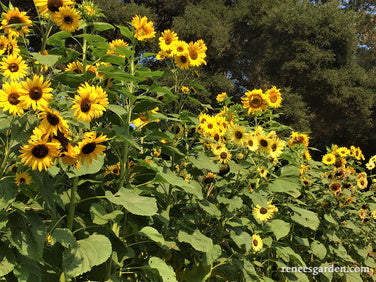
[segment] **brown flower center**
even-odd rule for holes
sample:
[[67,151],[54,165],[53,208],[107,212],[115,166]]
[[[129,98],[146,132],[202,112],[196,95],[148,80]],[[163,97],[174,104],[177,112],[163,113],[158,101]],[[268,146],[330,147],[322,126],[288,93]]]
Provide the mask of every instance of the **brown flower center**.
[[235,134],[234,134],[237,139],[242,139],[243,135],[242,132],[238,131],[236,131]]
[[262,103],[262,97],[261,97],[257,95],[257,96],[252,97],[251,101],[250,102],[250,106],[253,108],[257,108],[261,107]]
[[19,68],[18,64],[14,63],[11,63],[10,65],[9,63],[8,70],[12,72],[16,72],[20,69]]
[[187,62],[187,58],[184,56],[182,56],[180,57],[182,64],[185,64]]
[[85,113],[89,111],[90,111],[91,107],[91,103],[89,99],[88,98],[84,98],[81,102],[81,111]]
[[44,144],[39,144],[35,146],[34,146],[31,152],[34,157],[39,159],[43,159],[44,158],[48,155],[49,151],[48,147]]
[[96,143],[94,142],[90,142],[92,143],[85,144],[82,149],[82,153],[85,154],[91,154],[93,151],[94,153],[94,151],[96,147]]
[[72,24],[74,20],[73,19],[71,16],[65,16],[63,20],[64,22],[64,23],[68,24]]
[[225,152],[221,152],[220,154],[220,158],[223,159],[227,159],[228,154]]
[[271,149],[274,153],[275,152],[277,148],[277,146],[274,142],[274,144],[272,144]]
[[26,182],[25,177],[24,179],[23,177],[19,179],[20,184],[24,184]]
[[275,95],[271,95],[269,98],[270,102],[273,103],[277,102],[277,96]]
[[263,214],[267,214],[268,211],[266,211],[268,210],[263,207],[260,208],[260,213]]
[[9,21],[8,20],[9,24],[17,24],[22,23],[21,17],[20,19],[18,16],[13,16],[15,17],[11,17]]
[[112,174],[118,174],[119,172],[118,168],[114,168],[112,172],[114,173]]
[[251,148],[254,144],[253,140],[248,140],[248,144]]
[[38,100],[42,97],[43,93],[42,89],[40,87],[36,86],[37,87],[32,87],[29,92],[29,97],[33,100]]
[[165,40],[165,44],[168,45],[170,45],[172,41],[172,38],[171,37],[167,37]]
[[59,11],[59,8],[63,6],[63,1],[61,0],[48,0],[47,6],[49,11],[53,12],[54,13]]
[[198,54],[197,51],[193,50],[192,49],[189,53],[189,54],[192,59],[192,60],[196,60],[198,58]]
[[253,244],[256,248],[258,245],[258,240],[256,239],[253,240]]
[[260,145],[263,147],[267,147],[268,145],[268,144],[267,140],[263,139],[260,140]]
[[339,190],[341,188],[341,184],[337,182],[335,182],[330,185],[330,189],[334,192]]
[[60,120],[58,116],[52,113],[48,112],[46,117],[48,122],[52,125],[55,126],[59,124]]
[[215,126],[211,123],[209,123],[207,126],[208,129],[211,129]]
[[183,52],[184,50],[185,49],[181,46],[178,46],[176,50],[179,52]]
[[17,105],[20,101],[18,100],[19,96],[18,93],[12,93],[8,95],[8,102],[12,105]]
[[216,133],[213,138],[214,140],[218,142],[220,137],[218,133]]

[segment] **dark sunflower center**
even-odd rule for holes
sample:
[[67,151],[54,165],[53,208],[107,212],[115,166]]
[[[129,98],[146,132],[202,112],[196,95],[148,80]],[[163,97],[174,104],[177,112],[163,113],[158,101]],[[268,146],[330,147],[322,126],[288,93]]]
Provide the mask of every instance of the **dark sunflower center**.
[[91,107],[91,103],[89,99],[86,98],[82,100],[81,103],[81,111],[85,113],[89,111],[90,111]]
[[211,129],[215,126],[211,123],[209,123],[207,126],[208,129]]
[[178,46],[177,49],[178,52],[183,52],[184,50],[185,49],[181,46]]
[[43,159],[44,158],[48,155],[49,151],[48,147],[47,146],[43,144],[39,144],[34,147],[33,148],[31,152],[34,157],[39,159]]
[[258,246],[258,242],[255,238],[253,241],[253,244],[256,248]]
[[20,101],[18,100],[19,96],[18,93],[12,93],[8,95],[8,102],[12,105],[17,105]]
[[165,39],[165,44],[167,45],[171,44],[172,40],[172,38],[168,37]]
[[253,140],[248,140],[248,144],[251,148],[252,147],[254,143]]
[[59,125],[60,120],[58,116],[52,113],[48,112],[46,118],[47,116],[47,120],[51,125],[56,126],[58,123]]
[[65,16],[63,20],[64,22],[64,23],[68,24],[72,24],[73,22],[73,18],[70,16]]
[[94,151],[96,147],[96,143],[94,142],[90,142],[92,143],[85,144],[82,149],[82,153],[85,154],[91,154],[93,151],[94,153]]
[[262,207],[260,209],[260,213],[263,214],[267,214],[267,212],[268,212],[266,208]]
[[187,58],[185,56],[181,56],[181,61],[184,65],[187,61]]
[[196,60],[198,58],[198,54],[195,50],[191,50],[193,51],[190,51],[190,57],[194,60]]
[[262,98],[258,96],[254,97],[253,97],[251,101],[251,103],[250,103],[253,108],[259,108],[261,106],[262,102]]
[[271,95],[269,98],[269,100],[273,103],[275,103],[277,100],[277,96],[275,95]]
[[236,131],[235,134],[234,134],[237,139],[242,139],[243,135],[242,132],[238,131]]
[[221,160],[222,159],[226,159],[228,155],[226,152],[221,152],[220,155]]
[[113,171],[114,174],[118,174],[119,172],[118,168],[114,168]]
[[333,183],[330,188],[331,188],[332,191],[336,191],[340,189],[340,184],[338,183]]
[[276,152],[277,146],[276,144],[272,144],[271,149],[274,153],[275,150]]
[[18,64],[14,63],[10,63],[8,67],[9,71],[13,72],[17,72],[19,69],[19,68]]
[[267,147],[268,146],[268,142],[264,139],[260,140],[260,145],[263,147]]
[[20,184],[24,184],[26,182],[25,178],[21,177],[23,178],[19,178],[21,179],[19,180]]
[[61,0],[48,0],[47,6],[49,11],[53,12],[54,13],[59,11],[59,8],[63,6],[63,1]]
[[32,87],[29,92],[29,95],[32,100],[38,100],[42,97],[43,93],[42,89],[40,87],[36,86],[37,87]]
[[15,16],[11,18],[10,17],[9,24],[17,24],[22,23],[22,22],[21,18],[20,18],[16,16]]
[[0,43],[0,50],[1,50],[5,48],[5,44],[4,43]]
[[215,140],[218,142],[220,137],[218,133],[216,133],[213,138]]

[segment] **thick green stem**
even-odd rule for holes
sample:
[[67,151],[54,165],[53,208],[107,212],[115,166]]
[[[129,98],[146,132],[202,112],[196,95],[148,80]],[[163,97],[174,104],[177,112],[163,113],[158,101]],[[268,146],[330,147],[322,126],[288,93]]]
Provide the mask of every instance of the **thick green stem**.
[[6,136],[5,147],[5,151],[4,158],[1,164],[0,169],[0,180],[3,175],[5,170],[5,168],[7,164],[11,151],[9,144],[10,144],[9,140],[11,135],[11,128],[14,120],[14,116],[11,122],[10,127],[7,132]]
[[71,191],[71,196],[69,210],[67,224],[67,228],[71,230],[72,230],[73,226],[75,210],[76,202],[76,196],[78,185],[78,176],[76,176],[73,181],[73,185]]
[[49,21],[47,26],[46,28],[46,32],[43,36],[42,41],[41,49],[40,51],[42,55],[44,51],[45,51],[48,38],[51,31],[53,27],[53,23],[50,21]]

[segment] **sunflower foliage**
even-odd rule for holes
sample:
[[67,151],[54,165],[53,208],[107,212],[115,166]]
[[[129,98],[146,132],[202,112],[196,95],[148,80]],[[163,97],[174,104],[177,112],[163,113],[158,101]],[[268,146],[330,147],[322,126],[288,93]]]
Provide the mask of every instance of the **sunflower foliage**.
[[[12,6],[3,6],[0,41],[1,62],[0,121],[0,279],[6,281],[272,281],[354,281],[371,280],[375,266],[374,251],[376,209],[373,176],[376,160],[374,155],[366,164],[360,148],[330,145],[320,161],[311,160],[308,134],[297,132],[277,122],[278,109],[283,101],[283,90],[276,88],[247,90],[238,105],[224,92],[217,95],[218,109],[200,104],[195,96],[206,90],[195,81],[200,66],[206,63],[206,46],[203,39],[187,43],[170,29],[158,36],[152,24],[145,16],[135,15],[128,26],[113,26],[103,21],[103,16],[94,2],[84,1],[78,5],[69,0],[34,0],[40,17],[31,20],[26,13]],[[100,35],[116,27],[123,36],[110,42]],[[28,48],[29,38],[37,34],[42,38],[40,51]],[[144,51],[146,41],[158,39],[160,49],[150,53]],[[148,60],[160,60],[160,69],[153,70],[147,67]],[[200,111],[199,115],[186,110],[186,105],[194,103]],[[286,267],[295,267],[305,271],[287,272]],[[350,267],[366,270],[350,272]],[[340,266],[344,271],[329,271]]]

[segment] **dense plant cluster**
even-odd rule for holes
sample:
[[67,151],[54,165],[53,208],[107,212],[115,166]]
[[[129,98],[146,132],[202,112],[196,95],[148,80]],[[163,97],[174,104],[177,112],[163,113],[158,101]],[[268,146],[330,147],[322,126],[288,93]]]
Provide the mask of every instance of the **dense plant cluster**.
[[[157,36],[152,21],[136,14],[128,26],[114,26],[102,21],[100,9],[92,2],[86,1],[78,5],[68,0],[34,0],[40,12],[38,19],[31,20],[26,13],[12,6],[3,7],[0,42],[1,57],[0,126],[1,149],[0,188],[0,279],[12,281],[254,281],[292,280],[307,281],[353,281],[372,280],[376,266],[373,247],[376,216],[375,187],[372,173],[376,160],[374,155],[365,165],[361,148],[331,145],[321,161],[314,161],[310,155],[309,136],[276,122],[279,116],[277,110],[283,102],[283,90],[276,88],[246,90],[239,105],[225,92],[217,95],[218,108],[200,104],[195,96],[206,90],[195,81],[201,65],[206,64],[207,47],[203,39],[188,43],[180,39],[174,31],[166,30],[158,37],[160,49],[153,53],[142,52],[143,43]],[[332,265],[343,267],[369,267],[367,272],[282,272],[287,267],[315,267],[323,269]],[[40,50],[29,50],[29,38],[39,32],[43,38]],[[122,37],[109,42],[99,34],[118,28]],[[164,69],[152,70],[143,63],[149,60],[160,60]],[[198,115],[185,110],[184,103],[195,103],[202,112]]]

